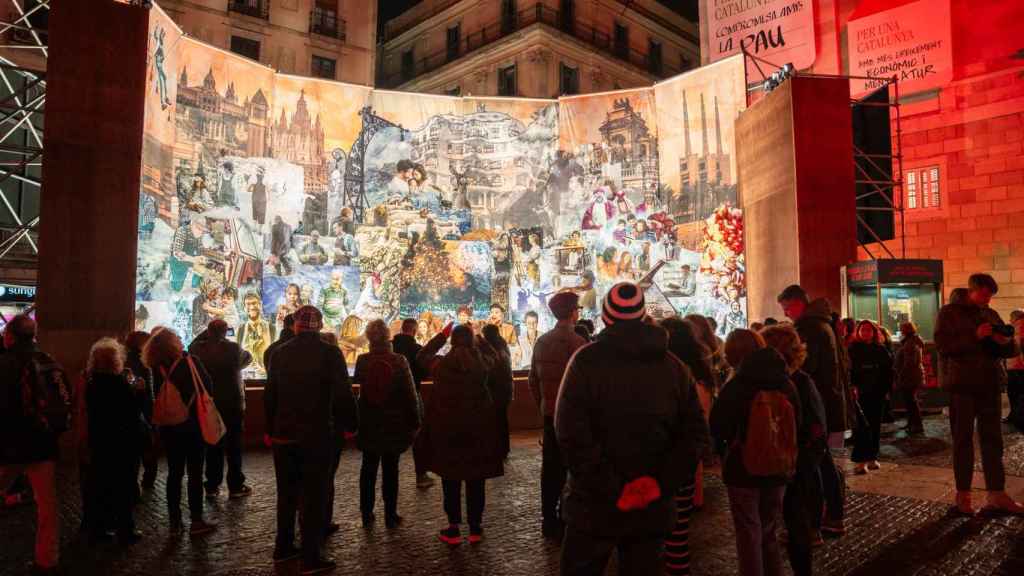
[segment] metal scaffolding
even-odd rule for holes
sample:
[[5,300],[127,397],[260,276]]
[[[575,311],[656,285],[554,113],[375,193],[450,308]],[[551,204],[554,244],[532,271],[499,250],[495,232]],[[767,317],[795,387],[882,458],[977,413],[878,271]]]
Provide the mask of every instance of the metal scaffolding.
[[[0,184],[16,181],[19,193],[39,194],[41,190],[41,167],[43,159],[43,142],[42,131],[46,86],[45,71],[25,68],[12,59],[21,51],[40,59],[44,70],[48,53],[46,29],[34,27],[33,21],[37,22],[50,10],[50,0],[6,0],[11,7],[9,20],[0,20],[0,89],[5,95],[0,100]],[[7,258],[14,248],[23,242],[29,246],[34,257],[39,252],[33,236],[39,221],[38,214],[28,218],[15,206],[21,199],[11,199],[10,186],[0,187],[0,201],[10,223],[0,225],[0,260]]]

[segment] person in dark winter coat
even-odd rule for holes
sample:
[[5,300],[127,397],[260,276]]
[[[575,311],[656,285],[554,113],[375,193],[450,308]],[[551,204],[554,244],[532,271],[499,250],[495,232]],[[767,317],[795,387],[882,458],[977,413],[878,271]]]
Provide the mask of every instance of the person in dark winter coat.
[[896,389],[907,412],[907,423],[904,428],[911,434],[923,434],[924,430],[921,412],[917,397],[918,391],[924,386],[925,376],[923,361],[924,342],[918,334],[916,326],[909,321],[900,326],[901,343],[895,357]]
[[206,480],[205,487],[207,499],[216,499],[224,478],[224,463],[227,459],[227,482],[230,499],[244,497],[252,494],[252,488],[245,484],[245,476],[242,469],[243,431],[245,408],[245,392],[241,371],[253,361],[251,354],[238,344],[227,339],[228,325],[223,319],[216,319],[211,322],[206,330],[195,339],[188,349],[190,353],[201,361],[212,379],[212,386],[209,391],[213,398],[225,426],[225,435],[217,445],[207,447],[205,463]]
[[156,394],[152,372],[142,361],[142,351],[150,336],[149,332],[137,331],[129,334],[125,340],[125,351],[126,355],[125,368],[133,375],[135,393],[143,418],[149,429],[143,440],[142,451],[135,467],[137,478],[139,468],[142,469],[141,487],[146,490],[151,490],[154,486],[158,468],[159,454],[157,438],[152,420],[153,405],[155,400]]
[[[28,315],[19,315],[10,320],[4,331],[3,338],[5,351],[0,356],[0,493],[5,492],[9,484],[23,473],[31,485],[37,509],[35,556],[34,567],[40,573],[57,573],[60,541],[55,469],[59,454],[58,438],[66,429],[66,419],[46,418],[47,414],[70,414],[71,394],[63,369],[50,356],[39,349],[35,341],[36,324]],[[29,409],[44,398],[48,398],[44,413]],[[41,383],[43,388],[25,385],[32,382]],[[29,390],[40,397],[25,398]]]
[[559,501],[565,484],[567,471],[559,450],[554,423],[556,401],[566,368],[574,353],[589,341],[573,331],[573,325],[579,326],[579,296],[574,292],[563,292],[555,295],[548,301],[548,307],[557,320],[556,325],[537,339],[531,359],[528,382],[532,397],[537,406],[544,423],[541,476],[541,496],[542,532],[546,538],[560,539],[564,534],[564,526],[559,514]]
[[821,459],[827,448],[826,420],[824,406],[816,388],[808,375],[799,369],[806,357],[806,348],[793,327],[788,325],[775,325],[761,331],[768,347],[775,349],[784,359],[801,404],[801,425],[798,431],[799,448],[795,474],[786,487],[783,505],[783,516],[788,535],[788,550],[791,566],[796,576],[809,576],[812,572],[812,546],[821,542],[820,527],[823,502],[819,468]]
[[[418,409],[420,414],[421,424],[424,417],[423,404],[420,393],[423,371],[417,360],[417,356],[422,347],[416,340],[416,335],[418,328],[418,321],[413,318],[406,318],[401,325],[401,332],[392,338],[392,347],[394,352],[405,357],[411,370],[417,395]],[[434,480],[427,471],[419,443],[414,442],[412,449],[417,487],[422,489],[428,488],[434,484]]]
[[662,542],[675,526],[675,494],[693,472],[698,458],[707,445],[707,430],[689,369],[668,350],[668,334],[662,327],[646,323],[643,291],[633,283],[614,284],[603,301],[602,317],[606,327],[594,342],[578,350],[568,364],[556,406],[555,427],[559,448],[570,472],[561,515],[567,526],[562,548],[561,571],[563,575],[602,574],[612,552],[618,549],[619,573],[634,575],[660,575]]
[[[462,541],[460,526],[462,520],[461,505],[462,483],[466,488],[466,502],[471,543],[481,542],[486,479],[504,475],[503,461],[498,448],[498,429],[492,396],[486,382],[491,367],[489,359],[481,354],[475,345],[472,328],[465,324],[457,326],[449,324],[443,331],[431,339],[418,355],[418,362],[432,378],[433,389],[425,408],[424,446],[429,470],[441,477],[444,496],[444,505],[449,523],[448,527],[440,531],[439,538],[450,545],[459,545]],[[439,356],[439,352],[451,336],[451,348],[447,355]]]
[[[675,495],[677,514],[676,524],[672,532],[665,540],[665,573],[671,576],[687,576],[690,572],[690,558],[688,540],[690,518],[694,509],[696,492],[702,467],[699,465],[686,479]],[[662,320],[661,325],[669,334],[669,350],[689,368],[695,381],[697,390],[704,389],[709,399],[711,396],[711,385],[715,381],[710,361],[710,354],[705,345],[698,340],[692,324],[685,320],[675,317]],[[708,413],[703,413],[705,421]]]
[[88,441],[91,458],[90,490],[92,535],[98,537],[108,530],[114,530],[122,544],[135,543],[142,535],[135,528],[133,513],[136,495],[136,462],[142,447],[144,420],[134,390],[124,372],[125,351],[116,340],[105,338],[96,342],[90,350],[85,391],[88,423]]
[[487,324],[481,328],[481,335],[477,337],[477,345],[483,354],[490,357],[492,367],[489,373],[488,384],[494,403],[498,427],[498,450],[503,459],[508,457],[510,449],[508,410],[513,398],[514,386],[511,356],[511,352],[507,343],[500,333],[499,325]]
[[[850,393],[847,376],[848,369],[842,347],[831,325],[831,307],[826,299],[810,301],[806,292],[798,285],[788,286],[779,296],[778,300],[786,316],[792,320],[796,329],[807,348],[807,357],[802,368],[815,384],[824,404],[831,448],[842,448],[844,433],[848,429],[847,398]],[[827,512],[821,530],[836,537],[845,533],[845,479],[842,471],[832,458],[831,452],[827,452],[822,460],[820,469]]]
[[183,525],[181,507],[182,482],[187,470],[187,497],[191,520],[190,531],[192,535],[204,534],[214,530],[217,526],[204,520],[202,484],[203,462],[206,445],[201,433],[196,406],[196,392],[197,384],[194,380],[191,365],[195,369],[207,390],[212,386],[211,379],[200,361],[187,354],[178,335],[170,328],[160,328],[154,332],[143,350],[143,359],[146,365],[154,374],[155,387],[174,386],[188,410],[188,418],[178,425],[160,425],[161,441],[167,455],[168,469],[166,492],[169,519],[172,531],[180,531]]
[[[321,554],[328,523],[329,489],[333,490],[331,472],[344,432],[354,432],[358,428],[357,410],[344,358],[339,348],[324,341],[319,334],[323,324],[322,314],[314,307],[306,305],[294,312],[294,336],[274,351],[267,366],[269,371],[264,397],[265,419],[267,430],[265,442],[272,446],[277,488],[277,533],[274,552],[275,563],[302,556],[302,572],[315,573],[332,570],[336,564]],[[302,551],[297,550],[294,543],[295,518],[301,498]]]
[[358,357],[355,368],[354,382],[360,385],[359,401],[360,429],[358,444],[363,453],[360,481],[360,509],[365,527],[374,523],[374,511],[378,465],[383,469],[382,492],[385,509],[385,523],[388,528],[397,527],[401,520],[397,510],[398,492],[398,467],[400,455],[411,446],[420,425],[420,414],[412,372],[405,357],[392,351],[388,326],[381,320],[375,320],[366,325],[365,334],[371,351]]
[[865,474],[869,470],[878,470],[880,466],[877,460],[880,447],[880,434],[885,397],[892,393],[894,376],[892,358],[887,350],[881,342],[881,335],[876,324],[865,320],[859,323],[856,331],[857,339],[850,347],[851,371],[851,380],[857,392],[857,397],[866,419],[857,429],[854,436],[855,444],[852,454],[852,460],[856,463],[855,474]]
[[998,313],[989,307],[992,296],[998,292],[998,285],[990,275],[976,274],[969,278],[967,300],[961,304],[953,300],[941,309],[936,323],[935,342],[942,361],[942,387],[951,394],[949,411],[953,440],[954,473],[957,487],[956,506],[961,513],[970,514],[974,511],[971,501],[971,489],[974,467],[974,430],[977,426],[987,493],[986,509],[1020,514],[1024,512],[1024,505],[1013,500],[1005,491],[1005,471],[1003,465],[1003,442],[1000,422],[1001,408],[1001,390],[1008,380],[1002,361],[1022,353],[1016,340],[1002,332],[1004,324]]
[[801,426],[799,396],[788,376],[788,366],[780,354],[773,349],[760,349],[747,356],[724,387],[711,412],[710,421],[711,434],[719,444],[729,445],[723,465],[723,480],[727,487],[730,505],[736,532],[739,572],[743,576],[781,573],[781,556],[776,536],[777,520],[782,510],[785,487],[790,478],[783,476],[754,476],[745,468],[743,453],[747,426],[753,400],[758,393],[764,391],[782,392],[793,407],[797,431]]

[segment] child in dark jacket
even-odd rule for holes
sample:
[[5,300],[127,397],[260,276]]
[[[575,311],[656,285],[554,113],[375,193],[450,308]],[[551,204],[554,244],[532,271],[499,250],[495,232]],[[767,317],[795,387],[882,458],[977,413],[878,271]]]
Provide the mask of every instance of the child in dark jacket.
[[788,535],[788,550],[791,566],[796,576],[809,576],[812,572],[812,547],[821,542],[820,528],[823,497],[819,466],[827,446],[827,425],[824,404],[810,376],[799,369],[806,357],[806,347],[793,327],[788,325],[777,325],[764,329],[761,333],[767,345],[780,353],[786,361],[790,377],[798,393],[802,407],[801,422],[798,432],[799,448],[795,475],[786,487],[783,505],[783,516]]
[[711,434],[718,443],[728,445],[723,466],[723,479],[727,487],[736,533],[740,575],[780,574],[781,570],[781,556],[776,536],[778,516],[782,508],[785,488],[789,478],[784,475],[774,476],[760,476],[749,473],[744,463],[743,446],[752,405],[759,392],[782,392],[792,407],[796,429],[800,430],[800,399],[789,377],[786,361],[773,349],[764,349],[764,341],[760,336],[745,330],[732,333],[726,343],[726,353],[729,357],[730,341],[735,337],[750,341],[750,334],[754,335],[760,347],[741,360],[733,376],[724,387],[711,412],[710,423]]

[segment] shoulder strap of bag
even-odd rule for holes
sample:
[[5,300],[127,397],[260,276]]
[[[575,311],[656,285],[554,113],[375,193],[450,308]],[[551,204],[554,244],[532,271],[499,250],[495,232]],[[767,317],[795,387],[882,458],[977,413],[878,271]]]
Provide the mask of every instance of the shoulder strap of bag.
[[206,396],[208,393],[191,356],[187,356],[187,361],[197,396],[199,395]]
[[[183,357],[179,357],[172,365],[169,370],[163,367],[161,369],[164,379],[164,386],[170,385],[175,386],[171,378],[171,376]],[[184,407],[190,408],[195,399],[195,394]],[[188,361],[191,367],[192,363],[191,359],[189,356]],[[193,382],[195,381],[195,377],[193,375]],[[162,386],[161,390],[163,390]]]

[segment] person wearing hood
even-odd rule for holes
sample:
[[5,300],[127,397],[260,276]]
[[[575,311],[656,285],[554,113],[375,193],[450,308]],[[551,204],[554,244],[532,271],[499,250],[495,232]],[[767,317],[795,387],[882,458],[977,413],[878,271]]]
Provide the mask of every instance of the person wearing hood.
[[917,397],[918,390],[924,386],[925,374],[923,363],[924,342],[919,335],[916,325],[911,322],[907,322],[900,325],[901,344],[895,356],[896,384],[897,391],[907,411],[907,422],[905,429],[912,435],[922,435],[924,431],[921,412]]
[[569,471],[567,489],[563,497],[562,517],[566,526],[561,559],[562,575],[602,574],[613,550],[618,550],[619,573],[634,575],[660,575],[662,541],[675,527],[675,494],[696,468],[697,459],[707,445],[707,430],[689,369],[668,350],[668,333],[658,325],[646,323],[644,293],[636,284],[625,282],[614,285],[605,296],[601,314],[606,327],[594,342],[578,350],[569,361],[556,404],[554,423],[559,449]]
[[[807,292],[798,285],[791,285],[784,290],[777,299],[785,315],[792,320],[797,331],[807,348],[807,356],[802,368],[815,384],[825,407],[830,448],[842,448],[845,432],[848,428],[847,417],[847,380],[844,356],[840,350],[840,344],[831,325],[831,308],[827,300],[822,298],[810,302]],[[833,536],[839,536],[845,533],[845,478],[840,468],[835,464],[831,452],[827,452],[822,460],[820,469],[826,506],[826,515],[822,525],[822,531]]]
[[[498,449],[498,426],[493,399],[487,384],[491,363],[476,347],[472,328],[467,324],[454,325],[449,323],[442,332],[433,337],[418,354],[418,363],[432,377],[433,387],[425,408],[425,426],[422,432],[427,468],[442,478],[444,506],[449,525],[439,532],[440,540],[454,547],[462,542],[460,526],[462,522],[462,487],[465,483],[469,542],[474,545],[482,541],[486,480],[503,475],[503,460]],[[451,336],[451,349],[444,357],[438,354]]]
[[[421,384],[423,377],[423,371],[416,359],[422,347],[416,340],[416,335],[419,328],[419,322],[414,318],[407,318],[402,321],[401,331],[392,338],[392,346],[394,353],[402,355],[406,359],[411,371],[417,396],[418,410],[420,414],[421,425],[424,416],[422,398],[420,394]],[[416,477],[416,484],[418,488],[423,489],[428,488],[434,484],[434,480],[427,472],[424,458],[422,457],[420,443],[414,442],[412,452]]]
[[[781,573],[781,556],[776,535],[778,518],[782,511],[785,488],[790,478],[784,473],[765,475],[748,468],[747,447],[754,438],[747,434],[754,420],[751,416],[754,403],[765,396],[781,393],[789,405],[789,413],[779,412],[780,416],[788,416],[792,420],[782,424],[782,429],[799,430],[802,422],[799,396],[790,379],[787,363],[776,350],[765,348],[764,339],[755,334],[758,348],[741,360],[732,377],[724,387],[711,412],[710,419],[711,434],[718,444],[728,446],[722,468],[723,480],[727,487],[731,511],[735,527],[739,569],[741,576],[777,575]],[[730,334],[730,342],[737,333],[750,332],[745,330],[738,330]],[[726,349],[731,347],[727,340]]]
[[384,321],[378,319],[369,323],[364,331],[371,350],[357,358],[353,382],[360,385],[359,401],[360,429],[358,444],[363,456],[360,477],[360,508],[364,526],[373,526],[378,466],[382,468],[382,493],[385,509],[385,523],[388,528],[396,528],[402,520],[397,511],[398,491],[398,465],[401,454],[411,446],[420,425],[419,407],[412,373],[405,357],[393,351],[389,338],[390,332]]
[[971,498],[971,487],[974,469],[974,432],[977,427],[987,494],[986,511],[1024,514],[1024,505],[1013,500],[1005,491],[1005,470],[1003,464],[1003,441],[1000,421],[1001,409],[1001,391],[1007,380],[1003,361],[1022,353],[1019,344],[1007,331],[998,313],[989,307],[991,299],[998,291],[998,284],[989,274],[973,274],[968,281],[968,295],[965,303],[951,303],[940,310],[935,329],[936,347],[943,360],[942,387],[950,393],[949,415],[953,440],[953,461],[957,492],[956,508],[961,514],[974,514]]

